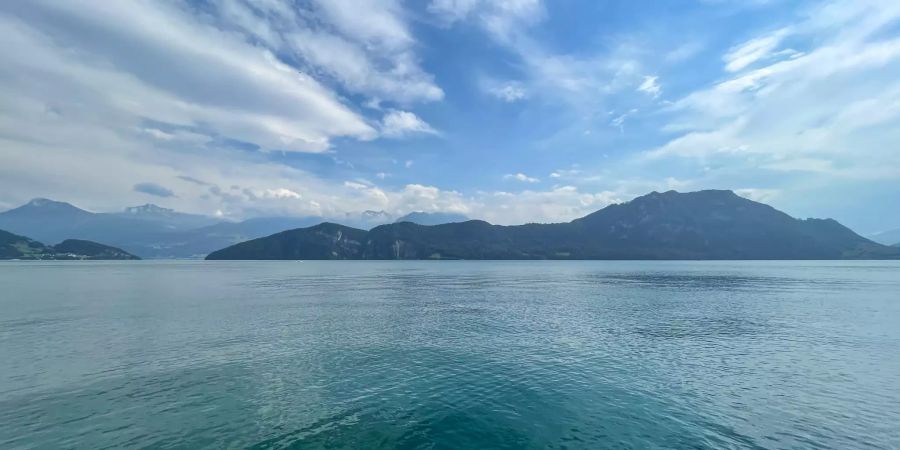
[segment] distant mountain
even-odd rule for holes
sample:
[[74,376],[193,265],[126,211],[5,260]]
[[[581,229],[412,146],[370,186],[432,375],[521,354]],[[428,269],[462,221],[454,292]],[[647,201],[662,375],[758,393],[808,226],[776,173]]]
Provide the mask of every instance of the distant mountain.
[[250,219],[240,222],[221,222],[216,224],[187,231],[168,235],[161,241],[166,246],[159,250],[157,254],[165,252],[176,257],[197,257],[202,258],[212,251],[226,246],[272,234],[281,231],[301,227],[307,227],[323,221],[321,217],[264,217]]
[[251,240],[212,253],[205,259],[212,260],[265,259],[283,260],[304,259],[359,259],[362,254],[367,231],[331,223],[324,223],[311,227],[281,232],[268,237]]
[[[123,212],[109,213],[94,213],[76,207],[68,203],[44,199],[35,199],[20,207],[0,213],[0,228],[22,235],[31,236],[42,242],[58,242],[70,238],[108,243],[145,258],[202,258],[210,252],[230,245],[288,229],[310,226],[323,221],[321,217],[276,217],[248,219],[242,222],[226,222],[207,216],[183,213],[151,204],[126,208]],[[378,217],[382,213],[373,213],[359,217]]]
[[50,260],[135,260],[139,258],[120,249],[89,241],[70,239],[54,246],[48,246],[26,237],[0,230],[0,259]]
[[79,259],[110,260],[136,260],[140,258],[121,249],[105,245],[90,241],[74,239],[68,239],[51,247],[57,255],[61,254],[70,256]]
[[129,251],[140,254],[143,242],[154,242],[157,235],[164,234],[178,228],[178,226],[144,214],[109,213],[94,213],[80,209],[67,203],[43,199],[35,199],[20,207],[0,213],[0,228],[16,233],[29,236],[44,242],[58,242],[70,238],[111,243],[113,245],[125,248]]
[[327,219],[330,221],[339,223],[345,226],[368,230],[377,226],[392,223],[394,219],[392,215],[384,211],[376,211],[368,210],[363,212],[353,213],[347,213],[340,217]]
[[57,219],[78,220],[88,218],[93,214],[78,208],[68,203],[56,201],[44,198],[35,198],[24,205],[4,212],[0,215],[11,218],[18,218],[31,220],[50,219],[59,220]]
[[869,241],[831,219],[796,219],[769,206],[739,196],[730,191],[711,190],[687,193],[669,192],[648,194],[623,204],[612,205],[570,223],[499,226],[477,221],[428,226],[405,222],[380,226],[368,231],[327,223],[311,227],[287,231],[235,245],[210,254],[207,259],[833,259],[900,258],[900,250]]
[[870,240],[886,245],[892,245],[900,242],[900,229],[894,229],[867,236]]
[[464,222],[470,220],[469,218],[461,214],[441,212],[412,212],[397,219],[394,223],[409,222],[421,225],[438,225],[442,224]]
[[185,230],[194,229],[219,223],[221,220],[213,218],[207,216],[177,212],[171,209],[165,208],[152,204],[147,204],[139,206],[125,208],[124,212],[118,213],[114,213],[114,215],[121,217],[158,223],[164,228],[172,230]]

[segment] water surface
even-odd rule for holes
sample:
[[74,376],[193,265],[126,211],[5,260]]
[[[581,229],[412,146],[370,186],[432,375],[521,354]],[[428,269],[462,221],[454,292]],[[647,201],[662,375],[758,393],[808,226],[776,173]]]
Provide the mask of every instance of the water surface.
[[654,448],[900,448],[900,262],[177,262],[139,261],[135,262],[0,262],[0,448]]

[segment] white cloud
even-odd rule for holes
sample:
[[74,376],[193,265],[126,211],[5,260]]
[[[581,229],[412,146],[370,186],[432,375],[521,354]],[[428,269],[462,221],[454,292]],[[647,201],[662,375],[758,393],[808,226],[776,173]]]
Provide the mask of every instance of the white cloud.
[[301,199],[302,195],[289,189],[285,188],[277,188],[273,189],[267,189],[260,191],[257,195],[263,198],[282,199]]
[[764,65],[735,75],[709,88],[696,91],[675,102],[667,111],[673,117],[666,130],[680,132],[679,136],[647,153],[651,159],[681,157],[705,166],[741,167],[743,171],[788,172],[805,172],[830,177],[867,179],[897,177],[900,172],[900,154],[893,150],[900,137],[900,68],[900,38],[885,29],[900,18],[900,4],[871,2],[852,3],[832,2],[813,9],[807,20],[791,26],[792,34],[816,44],[801,54],[793,54],[784,60],[764,56],[777,49],[771,32],[728,54],[726,69],[740,69],[765,61]]
[[343,186],[358,190],[361,190],[369,188],[369,185],[357,182],[351,181],[345,181]]
[[214,4],[220,20],[236,27],[246,34],[266,44],[272,49],[297,56],[305,66],[305,70],[318,77],[336,82],[349,91],[370,97],[368,101],[374,103],[387,100],[405,103],[441,100],[445,94],[434,82],[433,77],[421,68],[415,51],[416,43],[404,20],[405,13],[399,3],[393,0],[313,0],[302,3],[294,3],[288,0],[215,0]]
[[624,113],[620,114],[615,117],[610,121],[610,125],[618,129],[619,129],[620,133],[624,133],[624,125],[626,120],[631,116],[637,113],[639,111],[636,109],[632,109]]
[[286,38],[291,49],[297,53],[317,71],[337,81],[345,88],[353,92],[365,94],[379,100],[386,99],[407,103],[415,101],[430,101],[441,100],[444,95],[443,90],[434,84],[433,77],[420,68],[411,48],[406,48],[397,53],[390,47],[375,51],[364,42],[360,43],[339,35],[311,30],[296,30]]
[[654,98],[658,98],[661,93],[661,88],[658,82],[658,76],[644,76],[643,81],[638,87],[637,90],[645,93],[649,95]]
[[[182,10],[165,3],[146,4],[127,0],[112,2],[89,1],[74,3],[36,0],[10,10],[0,6],[0,30],[12,51],[6,52],[0,72],[10,100],[4,110],[15,115],[11,107],[31,105],[54,111],[67,119],[88,122],[101,127],[121,126],[123,121],[136,127],[145,119],[203,129],[210,133],[257,144],[263,147],[294,151],[324,151],[332,137],[375,138],[376,131],[321,84],[278,60],[271,52],[253,46],[233,34],[201,22]],[[80,31],[90,26],[91,34]]]
[[730,72],[737,72],[753,64],[758,61],[763,60],[771,56],[774,51],[782,41],[786,37],[792,32],[789,28],[783,28],[769,34],[755,38],[731,49],[723,58],[726,70]]
[[541,0],[433,0],[428,7],[430,12],[449,24],[457,21],[469,19],[475,20],[495,38],[500,41],[507,41],[514,39],[519,27],[537,22],[544,17],[545,11]]
[[527,96],[527,91],[521,83],[517,82],[508,82],[504,83],[496,84],[487,88],[487,92],[497,98],[506,102],[510,103],[525,99]]
[[575,168],[569,169],[559,169],[554,171],[550,173],[549,177],[556,179],[572,179],[581,176],[582,170]]
[[[269,151],[321,152],[329,150],[334,139],[374,140],[382,132],[391,137],[420,133],[435,134],[435,130],[412,112],[389,110],[382,120],[365,118],[337,89],[367,97],[374,104],[441,100],[443,92],[420,66],[416,53],[417,45],[404,22],[406,14],[394,1],[296,3],[282,0],[212,0],[200,11],[195,3],[89,0],[77,3],[37,0],[24,3],[0,3],[0,29],[6,50],[0,70],[0,188],[3,205],[15,206],[36,195],[66,200],[94,210],[118,210],[124,205],[142,203],[148,189],[133,190],[135,180],[150,180],[178,194],[162,198],[168,208],[235,218],[262,215],[308,215],[333,216],[389,203],[384,192],[372,185],[360,190],[270,160]],[[349,161],[332,156],[344,169],[354,170]],[[300,38],[308,38],[312,47],[297,45]],[[247,152],[256,145],[265,152]]]
[[781,191],[777,189],[744,188],[743,188],[741,189],[735,189],[734,192],[739,195],[754,201],[765,203],[770,202],[774,199],[778,198],[781,194]]
[[435,135],[439,133],[427,123],[413,113],[407,111],[391,110],[382,118],[381,131],[382,135],[394,138],[400,138],[415,134],[426,134]]
[[507,174],[502,177],[506,180],[512,180],[529,183],[537,183],[541,181],[536,178],[528,176],[522,173],[517,173],[515,174]]
[[564,104],[572,116],[580,117],[600,109],[610,95],[632,89],[643,80],[638,55],[643,52],[642,48],[628,41],[593,54],[559,52],[552,48],[546,41],[534,35],[530,30],[546,17],[546,11],[542,0],[433,0],[428,8],[433,15],[448,24],[465,21],[476,25],[494,42],[519,59],[516,64],[524,73],[520,80],[508,87],[501,83],[491,82],[484,83],[484,91],[506,101],[518,100],[526,97],[549,103]]
[[533,222],[546,223],[567,221],[584,216],[611,204],[623,201],[620,194],[611,191],[583,192],[573,186],[560,186],[548,191],[524,191],[519,193],[499,192],[484,193],[476,199],[478,207],[474,207],[470,217],[482,218],[492,223],[503,224],[517,224]]
[[680,63],[688,60],[692,58],[702,51],[704,50],[704,44],[697,41],[687,41],[665,54],[664,60],[669,63]]
[[531,222],[563,222],[584,216],[610,204],[621,202],[623,198],[621,193],[609,191],[584,192],[573,186],[562,186],[546,191],[533,191],[527,190],[516,193],[498,191],[490,192],[479,192],[469,197],[453,190],[443,190],[433,186],[418,184],[409,184],[397,191],[385,191],[384,201],[376,205],[396,216],[415,211],[433,212],[438,211],[460,213],[472,218],[482,219],[497,224],[519,224]]

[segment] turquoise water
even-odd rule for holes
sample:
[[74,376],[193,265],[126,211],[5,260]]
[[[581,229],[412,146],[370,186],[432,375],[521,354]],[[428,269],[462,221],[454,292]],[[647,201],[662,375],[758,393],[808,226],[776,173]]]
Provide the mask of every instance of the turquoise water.
[[0,448],[661,448],[900,448],[900,262],[166,262],[0,262]]

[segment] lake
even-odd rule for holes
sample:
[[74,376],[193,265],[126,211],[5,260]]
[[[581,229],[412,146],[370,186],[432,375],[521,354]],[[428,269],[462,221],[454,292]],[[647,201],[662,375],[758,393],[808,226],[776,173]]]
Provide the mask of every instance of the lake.
[[900,262],[473,262],[257,262],[137,261],[133,262],[3,262],[0,271],[0,448],[529,448],[900,448]]

